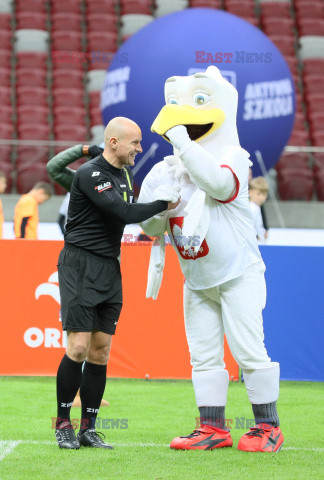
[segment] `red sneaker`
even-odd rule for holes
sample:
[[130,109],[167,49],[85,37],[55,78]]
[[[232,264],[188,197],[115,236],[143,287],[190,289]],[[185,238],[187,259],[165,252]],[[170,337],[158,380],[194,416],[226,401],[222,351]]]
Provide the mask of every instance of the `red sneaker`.
[[255,452],[276,452],[280,450],[283,444],[284,438],[282,433],[280,427],[274,427],[270,425],[266,424],[259,424],[249,430],[250,431],[243,435],[239,441],[237,449],[244,451]]
[[212,450],[216,448],[227,447],[231,447],[233,444],[233,442],[229,431],[206,425],[202,425],[202,426],[189,435],[175,438],[171,441],[170,448],[182,450],[198,449],[201,450]]

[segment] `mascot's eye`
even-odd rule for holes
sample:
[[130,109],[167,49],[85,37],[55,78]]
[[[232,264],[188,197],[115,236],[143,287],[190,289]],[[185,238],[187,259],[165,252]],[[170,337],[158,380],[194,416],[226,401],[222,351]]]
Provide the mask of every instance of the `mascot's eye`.
[[196,105],[203,105],[209,102],[210,101],[210,97],[208,94],[202,93],[198,93],[193,96],[193,100]]
[[174,96],[170,96],[168,99],[168,103],[171,104],[178,104],[178,99]]

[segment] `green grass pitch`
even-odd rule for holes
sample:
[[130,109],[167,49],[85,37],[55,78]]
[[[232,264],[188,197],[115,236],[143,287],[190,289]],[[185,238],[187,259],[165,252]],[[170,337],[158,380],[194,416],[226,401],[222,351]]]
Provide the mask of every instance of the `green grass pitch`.
[[[0,480],[7,480],[131,480],[158,480],[261,479],[324,479],[323,384],[303,382],[282,382],[278,408],[285,441],[280,453],[251,453],[241,452],[236,449],[237,442],[246,429],[238,428],[236,418],[252,419],[252,414],[244,385],[240,383],[230,383],[226,417],[233,420],[232,427],[233,447],[208,451],[173,451],[167,446],[174,436],[190,434],[195,426],[197,412],[192,385],[190,381],[155,381],[116,379],[108,380],[104,398],[110,401],[110,407],[100,409],[99,416],[110,428],[98,429],[105,433],[106,439],[114,445],[114,450],[106,450],[83,448],[77,451],[59,450],[55,441],[51,418],[56,416],[55,379],[39,377],[0,377],[1,407],[0,442]],[[112,419],[127,419],[127,428],[112,428]],[[80,418],[80,409],[73,408],[71,418]]]

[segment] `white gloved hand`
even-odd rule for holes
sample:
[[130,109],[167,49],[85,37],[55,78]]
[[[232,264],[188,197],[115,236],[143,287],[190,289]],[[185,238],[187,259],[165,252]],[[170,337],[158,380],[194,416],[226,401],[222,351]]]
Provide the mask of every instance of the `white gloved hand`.
[[167,136],[174,147],[179,150],[185,145],[191,142],[190,138],[187,131],[186,127],[182,125],[178,125],[178,126],[173,127],[166,132],[165,135]]
[[169,156],[164,157],[164,161],[168,166],[168,173],[171,177],[172,179],[177,181],[182,185],[186,185],[190,183],[190,180],[188,172],[186,168],[183,164],[180,158],[173,155],[169,155]]
[[163,185],[161,185],[154,190],[153,195],[153,199],[156,200],[162,200],[174,203],[180,198],[180,193],[181,187],[179,186],[174,186],[167,184]]

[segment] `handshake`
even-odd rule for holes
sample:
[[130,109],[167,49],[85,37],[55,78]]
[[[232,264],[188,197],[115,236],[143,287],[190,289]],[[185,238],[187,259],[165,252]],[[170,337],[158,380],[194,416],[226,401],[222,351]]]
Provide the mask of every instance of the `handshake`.
[[163,200],[168,202],[168,206],[167,210],[171,210],[176,208],[179,204],[181,200],[180,193],[181,187],[179,186],[174,186],[166,184],[165,185],[161,185],[154,190],[153,195],[153,200]]

